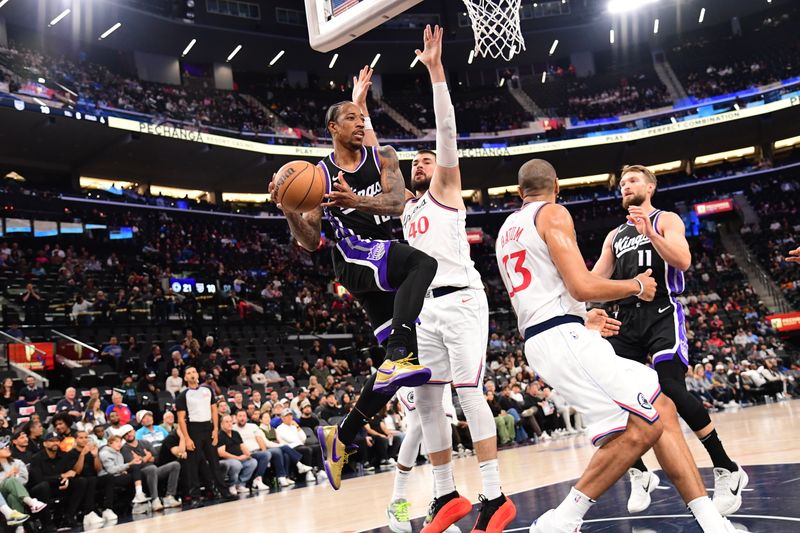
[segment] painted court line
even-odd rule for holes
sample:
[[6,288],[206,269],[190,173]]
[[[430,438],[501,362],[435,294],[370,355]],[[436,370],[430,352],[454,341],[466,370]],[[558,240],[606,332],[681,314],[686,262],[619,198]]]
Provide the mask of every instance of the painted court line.
[[[659,519],[678,518],[686,518],[693,519],[693,516],[689,514],[672,514],[670,515],[631,516],[585,520],[583,524],[625,521]],[[728,517],[729,519],[740,518],[746,518],[770,520],[796,522],[800,522],[800,518],[792,517],[758,515],[740,514],[736,514]],[[522,527],[503,530],[505,533],[510,533],[515,532],[528,531],[530,527]]]

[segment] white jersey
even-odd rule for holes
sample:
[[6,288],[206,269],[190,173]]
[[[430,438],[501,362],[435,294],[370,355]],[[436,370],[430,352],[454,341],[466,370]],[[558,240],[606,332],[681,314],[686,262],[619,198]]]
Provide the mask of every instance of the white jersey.
[[424,252],[437,260],[438,268],[435,277],[430,286],[431,289],[447,286],[483,289],[483,284],[470,256],[470,250],[466,232],[466,211],[445,206],[436,200],[429,192],[425,192],[419,199],[411,199],[407,201],[401,219],[405,238],[411,246]]
[[524,335],[525,329],[555,317],[570,314],[586,318],[586,305],[571,296],[552,259],[546,244],[538,233],[535,223],[539,210],[547,202],[530,202],[509,216],[502,226],[496,242],[496,256],[501,277],[508,292],[514,309],[518,318],[520,332]]

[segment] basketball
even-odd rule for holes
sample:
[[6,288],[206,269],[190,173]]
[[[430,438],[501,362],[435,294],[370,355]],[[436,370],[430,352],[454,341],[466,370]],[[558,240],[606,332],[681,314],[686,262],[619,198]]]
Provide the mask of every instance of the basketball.
[[321,168],[307,161],[297,160],[288,163],[281,167],[277,173],[275,196],[275,202],[282,205],[283,210],[299,213],[304,213],[312,210],[321,204],[325,190],[325,178]]

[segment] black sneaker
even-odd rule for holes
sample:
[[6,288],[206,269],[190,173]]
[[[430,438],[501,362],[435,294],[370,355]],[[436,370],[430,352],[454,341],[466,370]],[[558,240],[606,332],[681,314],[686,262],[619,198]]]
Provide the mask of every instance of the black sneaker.
[[516,516],[516,508],[512,501],[502,494],[499,497],[489,501],[484,495],[480,495],[479,499],[481,506],[475,525],[472,530],[473,533],[501,533],[507,525],[513,521]]

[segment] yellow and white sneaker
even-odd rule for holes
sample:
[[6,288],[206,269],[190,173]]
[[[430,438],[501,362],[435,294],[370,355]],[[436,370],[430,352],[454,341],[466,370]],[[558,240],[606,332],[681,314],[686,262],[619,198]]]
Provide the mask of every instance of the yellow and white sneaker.
[[431,369],[412,362],[413,354],[404,358],[394,361],[387,358],[377,370],[376,378],[373,390],[386,394],[394,394],[400,387],[414,387],[423,385],[429,381],[431,377]]
[[336,490],[340,489],[341,481],[342,469],[347,462],[350,455],[354,452],[346,452],[346,446],[338,437],[339,426],[319,426],[317,429],[317,434],[320,444],[325,472],[332,487]]

